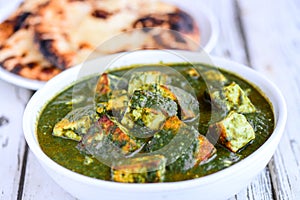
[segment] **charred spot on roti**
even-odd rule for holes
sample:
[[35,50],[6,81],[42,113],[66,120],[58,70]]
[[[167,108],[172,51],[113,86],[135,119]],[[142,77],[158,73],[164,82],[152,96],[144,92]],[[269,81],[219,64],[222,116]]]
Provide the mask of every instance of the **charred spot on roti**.
[[14,67],[11,71],[12,73],[19,74],[23,67],[22,65],[18,64],[15,66]]
[[92,48],[90,44],[85,42],[84,42],[79,45],[79,49],[83,49],[88,48],[86,49]]
[[52,63],[56,64],[54,65],[61,69],[65,69],[66,64],[64,60],[54,51],[56,51],[54,47],[53,47],[55,40],[51,39],[43,39],[43,37],[39,34],[36,33],[35,36],[35,41],[39,42],[38,43],[38,46],[40,51],[47,59],[49,61]]
[[[6,20],[2,23],[0,25],[0,31],[1,29],[0,38],[0,44],[4,42],[5,40],[6,39],[21,28],[25,26],[27,24],[24,24],[25,20],[32,14],[29,12],[22,12],[24,13],[20,13],[20,14]],[[4,41],[1,41],[2,40]]]
[[185,12],[179,9],[178,8],[175,12],[166,14],[151,14],[140,18],[133,23],[133,28],[157,27],[159,26],[163,28],[167,28],[175,31],[187,33],[193,33],[195,30],[195,23],[191,16],[189,15]]
[[97,18],[106,19],[112,15],[112,14],[104,10],[98,9],[94,10],[91,14],[93,17]]
[[38,64],[34,62],[31,62],[27,64],[28,67],[32,69],[33,68],[37,66]]
[[148,15],[141,18],[137,20],[133,23],[133,28],[139,28],[152,27],[156,27],[162,25],[164,22],[164,20],[159,18],[162,16],[154,15],[154,14],[152,15]]
[[185,12],[181,10],[177,10],[176,12],[168,14],[169,18],[170,28],[173,30],[186,33],[190,33],[194,32],[195,28],[194,25],[195,27],[194,21],[190,15],[189,15]]
[[25,20],[32,14],[29,12],[25,12],[21,14],[22,15],[17,16],[15,20],[12,22],[14,25],[14,32],[15,32],[21,28],[24,24]]

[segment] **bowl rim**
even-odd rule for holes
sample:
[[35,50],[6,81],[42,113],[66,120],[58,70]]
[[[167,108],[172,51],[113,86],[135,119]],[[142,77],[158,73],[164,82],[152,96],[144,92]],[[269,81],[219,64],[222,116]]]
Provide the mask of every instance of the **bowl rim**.
[[[242,71],[255,77],[256,80],[263,81],[265,86],[269,89],[274,96],[276,102],[271,102],[272,104],[275,117],[275,127],[273,132],[266,142],[255,151],[245,158],[231,166],[209,175],[193,179],[175,182],[151,183],[146,184],[134,183],[121,183],[93,178],[72,171],[60,165],[54,161],[43,152],[38,143],[35,132],[32,134],[32,125],[34,125],[36,130],[36,121],[40,113],[31,112],[42,94],[50,88],[53,84],[61,81],[80,69],[81,64],[78,65],[61,73],[52,79],[42,88],[34,94],[26,106],[23,117],[23,130],[25,138],[30,149],[34,154],[42,165],[45,165],[55,171],[59,174],[67,177],[75,181],[82,182],[89,185],[100,187],[108,190],[117,188],[120,191],[126,191],[143,192],[151,190],[151,192],[173,191],[178,189],[183,190],[189,189],[217,181],[218,181],[224,178],[229,178],[233,173],[236,174],[243,173],[243,170],[236,170],[241,168],[245,169],[250,168],[253,161],[257,160],[262,153],[267,150],[270,145],[274,143],[277,145],[283,133],[287,118],[287,110],[285,101],[282,94],[275,84],[268,80],[265,76],[250,68],[242,64],[222,58],[214,56],[211,56],[211,60],[215,63],[219,63],[216,66],[222,69],[238,74],[238,72],[230,70],[225,67],[221,66],[221,63],[226,63],[231,65],[233,69],[240,68],[236,70]],[[71,84],[69,83],[60,87],[56,94],[65,89],[65,88]],[[259,88],[256,83],[247,79],[248,78],[242,77],[246,80]],[[37,109],[40,111],[49,99],[43,100],[43,106]],[[275,114],[275,106],[279,110]],[[158,51],[156,50],[145,50],[148,51]]]

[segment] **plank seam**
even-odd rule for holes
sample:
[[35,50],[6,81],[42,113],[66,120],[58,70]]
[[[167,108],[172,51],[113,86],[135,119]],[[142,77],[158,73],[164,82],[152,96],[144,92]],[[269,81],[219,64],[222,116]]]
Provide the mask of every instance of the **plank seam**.
[[277,200],[277,196],[275,195],[276,193],[275,187],[273,182],[272,179],[271,175],[271,171],[269,167],[269,164],[266,168],[267,171],[270,178],[271,191],[272,199]]
[[236,17],[238,31],[240,32],[240,35],[242,39],[242,45],[243,45],[246,57],[246,64],[252,68],[251,59],[250,55],[249,50],[247,39],[245,32],[244,24],[241,16],[242,14],[242,13],[241,9],[237,0],[234,0],[234,5],[235,19]]
[[[295,149],[297,147],[294,147],[298,145],[297,144],[296,140],[292,139],[291,141],[290,139],[291,148],[294,155],[295,157],[297,154],[297,153]],[[298,167],[298,169],[300,169],[300,165],[298,161],[299,160],[295,158],[296,163]]]
[[17,195],[17,200],[22,200],[23,193],[25,180],[26,170],[27,166],[28,150],[28,146],[26,142],[25,143],[25,147],[23,156],[22,167],[20,177],[19,185]]

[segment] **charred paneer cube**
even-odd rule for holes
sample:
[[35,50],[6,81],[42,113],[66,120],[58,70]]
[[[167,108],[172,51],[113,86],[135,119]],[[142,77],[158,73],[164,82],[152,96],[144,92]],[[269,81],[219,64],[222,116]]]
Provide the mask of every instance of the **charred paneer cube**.
[[113,90],[119,90],[126,89],[128,84],[127,81],[122,78],[111,74],[105,73],[103,73],[99,78],[95,88],[95,94],[97,99],[96,100],[103,98],[110,94]]
[[100,76],[95,89],[96,94],[103,95],[104,95],[108,94],[111,90],[109,76],[107,73],[104,73]]
[[153,135],[153,137],[149,140],[144,148],[145,151],[148,152],[153,152],[158,150],[166,146],[174,137],[182,126],[182,122],[177,116],[173,116],[173,117],[168,118],[165,123],[161,130]]
[[134,152],[141,148],[143,141],[137,139],[129,134],[126,128],[119,123],[115,120],[111,118],[106,115],[102,115],[96,123],[91,127],[89,131],[82,139],[78,145],[77,148],[82,151],[86,153],[94,155],[96,158],[100,156],[111,156],[108,154],[113,151],[120,154],[120,156],[129,155]]
[[219,142],[233,152],[236,152],[242,148],[254,139],[255,139],[255,133],[252,126],[251,126],[244,115],[233,111],[231,111],[226,118],[214,124],[210,125],[209,130],[210,134],[217,138],[218,138]]
[[197,145],[196,152],[195,150],[194,155],[196,159],[195,165],[198,164],[200,164],[206,161],[210,158],[216,153],[216,149],[212,143],[204,136],[200,134],[199,135],[196,141]]
[[232,110],[233,110],[239,113],[252,113],[256,112],[256,109],[246,94],[237,83],[233,82],[229,85],[225,86],[220,90],[215,91],[211,93],[210,97],[213,104],[220,108],[225,110],[228,112]]
[[139,90],[143,89],[143,86],[148,85],[155,84],[160,85],[165,84],[168,82],[167,75],[162,73],[159,71],[146,71],[144,72],[136,72],[131,75],[128,86],[128,92],[130,95],[134,93],[135,90]]
[[183,172],[188,170],[195,166],[204,162],[211,157],[216,153],[216,149],[213,144],[211,144],[207,138],[199,133],[196,129],[191,126],[187,125],[183,122],[176,116],[168,119],[165,124],[163,128],[160,132],[154,134],[153,138],[147,143],[144,149],[148,152],[157,152],[163,154],[168,160],[171,164],[167,168],[177,171]]
[[146,156],[130,158],[123,160],[111,167],[111,176],[113,181],[127,183],[145,183],[162,182],[164,179],[165,168],[166,164],[166,160],[164,156],[160,155],[148,155]]
[[77,141],[80,141],[83,135],[87,133],[91,125],[99,118],[95,110],[94,106],[86,106],[84,107],[75,109],[70,112],[61,120],[57,123],[54,126],[52,134],[57,137],[60,137]]
[[[216,149],[212,143],[204,136],[200,134],[194,138],[194,139],[190,146],[183,151],[178,159],[174,162],[168,166],[168,169],[179,172],[185,172],[196,166],[203,163],[214,156],[216,152]],[[192,127],[190,128],[194,130],[192,131],[197,131]]]
[[182,89],[175,86],[168,85],[148,84],[150,85],[145,85],[141,88],[144,90],[151,91],[151,92],[160,94],[162,97],[175,101],[178,105],[180,109],[180,119],[184,121],[194,119],[199,115],[199,103],[195,97]]
[[165,89],[170,91],[168,92],[175,96],[175,100],[178,105],[180,108],[180,118],[182,121],[186,121],[194,119],[198,117],[199,115],[199,104],[198,100],[194,96],[180,88],[173,86],[165,86]]
[[123,125],[130,129],[135,129],[142,130],[146,133],[159,130],[163,125],[167,117],[174,116],[177,114],[177,106],[176,102],[169,98],[164,98],[161,94],[145,90],[135,90],[129,102],[129,105],[127,109],[121,122]]
[[127,106],[128,106],[129,98],[126,90],[114,90],[108,95],[107,100],[108,101],[98,102],[97,105],[97,113],[102,114],[108,114],[106,113],[112,114],[117,117],[119,117],[123,115],[125,111]]

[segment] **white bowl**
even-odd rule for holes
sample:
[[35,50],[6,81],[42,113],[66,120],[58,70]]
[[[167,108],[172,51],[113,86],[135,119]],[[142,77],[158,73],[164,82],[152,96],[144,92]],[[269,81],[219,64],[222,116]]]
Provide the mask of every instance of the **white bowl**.
[[82,65],[70,69],[62,73],[48,82],[43,88],[36,92],[29,102],[25,110],[23,121],[23,127],[26,140],[31,150],[44,168],[53,179],[64,189],[77,198],[91,200],[105,197],[108,199],[166,199],[225,199],[237,193],[247,185],[266,165],[274,153],[284,130],[287,116],[285,101],[277,87],[263,76],[255,71],[243,65],[230,61],[221,58],[213,57],[211,59],[215,65],[239,75],[260,88],[264,92],[271,102],[274,110],[276,127],[269,139],[258,149],[248,157],[230,167],[210,175],[191,180],[169,183],[137,184],[128,184],[105,181],[84,176],[69,170],[61,166],[49,158],[41,149],[37,141],[36,130],[37,120],[42,109],[49,100],[76,80],[77,77],[86,76],[94,73],[93,69],[97,69],[100,66],[106,66],[115,67],[133,64],[143,63],[174,62],[182,62],[182,59],[194,62],[203,62],[211,64],[209,59],[201,54],[182,51],[152,51],[139,51],[128,54],[117,54],[97,59],[87,63],[91,70],[81,70]]

